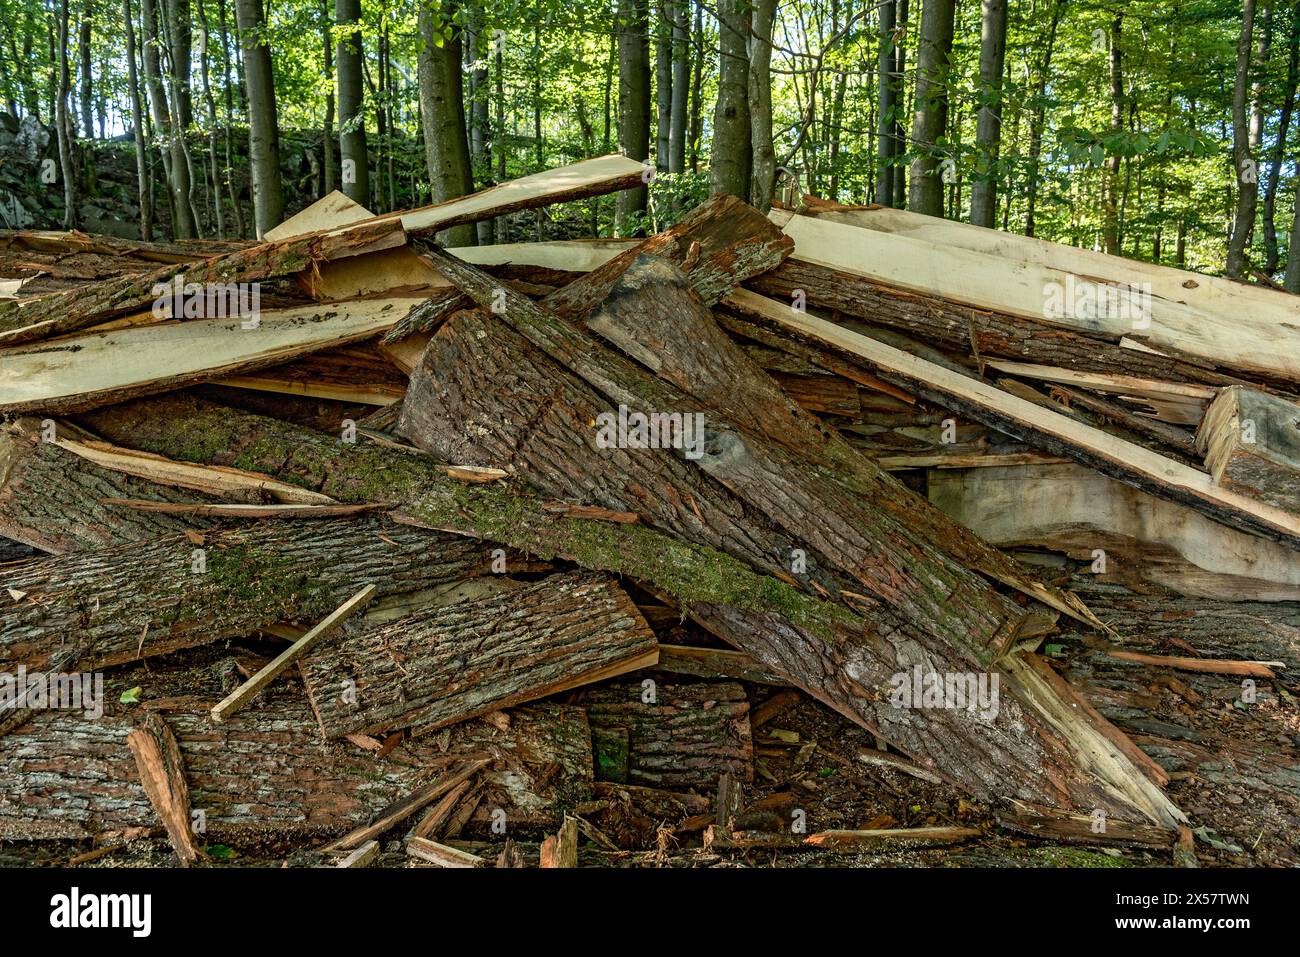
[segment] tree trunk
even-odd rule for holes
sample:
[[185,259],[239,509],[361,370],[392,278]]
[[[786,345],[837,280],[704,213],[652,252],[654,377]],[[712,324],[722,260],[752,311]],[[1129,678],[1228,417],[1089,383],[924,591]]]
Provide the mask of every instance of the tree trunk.
[[82,119],[82,133],[86,139],[92,139],[94,135],[92,115],[93,94],[92,59],[91,49],[92,29],[90,18],[91,11],[88,3],[81,20],[79,30],[80,80],[79,96]]
[[673,93],[673,58],[672,23],[670,7],[671,0],[656,0],[655,21],[655,81],[656,125],[655,166],[657,171],[665,172],[669,171],[670,136]]
[[[1103,222],[1103,243],[1105,252],[1112,255],[1120,255],[1119,186],[1119,172],[1123,161],[1119,149],[1115,147],[1105,161],[1102,178]],[[1124,110],[1124,90],[1122,34],[1123,13],[1114,16],[1111,22],[1109,34],[1110,48],[1110,74],[1111,120],[1109,129],[1112,134],[1118,134],[1122,129]]]
[[697,174],[699,170],[699,156],[702,137],[702,87],[704,67],[704,48],[703,9],[699,0],[695,0],[694,39],[694,47],[697,52],[694,61],[694,71],[690,91],[690,99],[689,142],[691,171]]
[[130,0],[122,0],[122,8],[126,45],[128,92],[130,98],[131,116],[136,153],[137,191],[141,215],[140,224],[140,238],[147,242],[153,240],[153,219],[152,198],[147,169],[147,149],[144,131],[145,120],[136,61],[136,49],[135,32]]
[[[649,0],[619,0],[617,10],[618,76],[619,87],[618,108],[618,136],[620,149],[630,158],[645,161],[649,155],[650,105]],[[615,233],[620,236],[645,234],[643,218],[647,208],[648,190],[645,186],[620,192],[616,198]]]
[[210,34],[205,2],[199,0],[200,36],[200,66],[204,100],[207,110],[209,129],[208,134],[209,152],[213,189],[213,207],[219,239],[224,240],[226,235],[225,219],[223,209],[223,186],[217,149],[218,124],[215,100],[211,88],[209,48]]
[[249,112],[250,140],[250,162],[256,235],[260,238],[282,221],[284,210],[283,189],[281,176],[278,119],[273,69],[269,45],[261,35],[264,27],[262,0],[236,0],[236,18],[241,35]]
[[[490,95],[485,38],[485,13],[480,0],[469,0],[470,24],[466,32],[467,43],[466,58],[472,65],[470,72],[469,140],[471,165],[471,191],[474,183],[490,183],[492,179],[491,158],[491,140],[496,134],[491,128],[489,116]],[[489,245],[493,243],[494,225],[491,220],[484,220],[476,224],[478,245]]]
[[670,117],[668,172],[679,174],[685,172],[686,143],[688,128],[688,100],[691,64],[689,43],[688,0],[667,0],[667,9],[672,21],[672,89]]
[[752,178],[749,202],[764,213],[771,207],[775,186],[777,157],[774,150],[770,66],[772,50],[771,40],[777,0],[756,0],[752,12],[752,32],[749,39],[749,102],[751,122],[751,156]]
[[190,0],[164,0],[171,68],[175,84],[174,105],[177,119],[181,130],[187,131],[193,123],[191,87],[191,25]]
[[321,0],[322,59],[327,85],[327,91],[325,95],[325,115],[322,129],[323,179],[323,193],[328,194],[336,190],[334,127],[335,101],[334,82],[333,45],[331,38],[331,25],[333,21],[328,0]]
[[371,204],[368,159],[363,105],[362,42],[360,30],[361,0],[335,0],[336,28],[335,32],[340,140],[343,191],[353,201],[364,206]]
[[1247,118],[1247,102],[1251,68],[1252,38],[1256,5],[1255,0],[1243,0],[1242,24],[1237,49],[1236,73],[1232,101],[1233,161],[1234,175],[1237,185],[1235,210],[1226,263],[1226,275],[1236,278],[1245,277],[1248,266],[1248,247],[1253,230],[1258,190],[1257,163],[1252,151],[1251,136]]
[[906,208],[908,165],[898,160],[911,150],[904,119],[907,114],[907,104],[906,42],[909,26],[909,0],[896,0],[896,58],[895,75],[897,79],[897,89],[895,113],[893,155],[895,162],[892,175],[894,194],[892,205],[896,208]]
[[1268,178],[1266,182],[1263,210],[1263,222],[1266,257],[1263,271],[1270,276],[1277,272],[1279,265],[1279,253],[1278,238],[1275,220],[1275,207],[1281,171],[1285,155],[1286,142],[1296,103],[1297,85],[1300,72],[1300,10],[1292,13],[1292,26],[1289,39],[1287,77],[1283,93],[1282,111],[1278,123],[1277,137],[1270,159]]
[[1007,0],[983,0],[979,73],[980,83],[976,141],[977,163],[973,178],[970,219],[973,224],[993,228],[996,222],[998,173],[1001,133],[1002,85],[1007,33]]
[[[469,194],[473,189],[472,170],[466,131],[462,79],[462,29],[454,20],[449,22],[441,18],[455,16],[459,9],[446,8],[434,9],[430,4],[421,4],[419,11],[419,28],[422,42],[418,62],[420,102],[426,161],[434,202],[441,202]],[[477,236],[475,225],[467,224],[441,232],[441,241],[448,246],[474,246]]]
[[877,155],[875,203],[881,206],[891,206],[893,202],[893,160],[896,143],[894,135],[899,80],[894,71],[896,63],[896,0],[882,0],[878,8],[879,18],[877,68]]
[[231,59],[225,0],[218,0],[218,22],[222,53],[222,68],[224,99],[224,135],[225,163],[224,176],[232,209],[234,214],[236,235],[242,238],[247,234],[242,209],[234,182],[235,175],[233,151],[233,127],[234,123],[233,86],[231,79]]
[[751,122],[751,104],[749,100],[749,70],[748,47],[751,25],[751,6],[748,0],[719,0],[717,10],[719,25],[719,61],[718,92],[713,121],[713,138],[710,150],[710,187],[712,193],[725,193],[742,198],[749,197],[752,163]]
[[1026,205],[1026,218],[1025,235],[1031,237],[1035,236],[1036,222],[1036,209],[1040,178],[1039,174],[1041,158],[1042,139],[1046,115],[1046,97],[1051,62],[1060,19],[1066,5],[1066,0],[1053,0],[1051,18],[1045,48],[1039,70],[1034,97],[1034,104],[1030,122],[1029,145],[1029,166]]
[[943,182],[938,172],[939,156],[938,141],[947,128],[949,71],[954,29],[955,0],[925,0],[918,49],[916,85],[913,106],[914,116],[912,138],[917,157],[911,162],[908,207],[917,212],[935,216],[943,216]]
[[77,216],[76,204],[75,169],[72,153],[74,146],[70,126],[69,103],[71,80],[68,59],[69,37],[69,0],[60,0],[58,15],[58,90],[55,111],[56,119],[60,173],[63,184],[64,211],[63,228],[68,231],[76,228]]

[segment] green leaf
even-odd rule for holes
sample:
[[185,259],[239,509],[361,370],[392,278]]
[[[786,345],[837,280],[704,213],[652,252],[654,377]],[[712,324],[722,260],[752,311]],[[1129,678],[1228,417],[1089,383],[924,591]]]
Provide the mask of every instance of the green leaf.
[[223,844],[209,845],[205,850],[209,856],[218,859],[233,859],[238,857],[237,852],[231,848]]
[[142,688],[137,686],[121,693],[119,700],[120,703],[126,705],[138,703],[140,699]]

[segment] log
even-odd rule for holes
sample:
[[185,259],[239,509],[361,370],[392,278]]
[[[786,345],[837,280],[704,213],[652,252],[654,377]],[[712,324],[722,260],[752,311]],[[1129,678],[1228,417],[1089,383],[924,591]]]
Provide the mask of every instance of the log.
[[1197,437],[1197,445],[1215,482],[1224,487],[1294,513],[1300,513],[1300,404],[1254,389],[1230,386],[1222,391],[1210,406]]
[[746,782],[753,780],[753,750],[748,718],[749,704],[743,687],[733,682],[720,683],[681,685],[655,684],[653,702],[644,700],[647,693],[641,683],[612,685],[585,691],[579,700],[586,708],[594,737],[620,732],[627,742],[626,759],[617,775],[609,775],[600,752],[596,756],[596,779],[671,790],[711,787],[724,772]]
[[407,838],[406,847],[407,855],[415,859],[441,868],[471,868],[487,866],[488,861],[476,855],[417,836]]
[[72,339],[0,350],[0,412],[36,410],[51,412],[83,410],[284,362],[296,356],[368,338],[396,323],[418,300],[393,298],[334,305],[319,305],[262,312],[257,328],[244,328],[240,319],[198,319],[187,322],[142,326],[82,335]]
[[566,816],[558,832],[543,841],[540,852],[540,867],[548,869],[561,868],[576,868],[578,864],[578,822],[575,818]]
[[627,575],[651,584],[707,627],[841,713],[877,733],[922,764],[937,769],[971,793],[991,797],[1021,791],[1043,803],[1082,808],[1107,807],[1121,818],[1174,821],[1179,813],[1136,781],[1134,768],[1110,742],[1096,744],[1115,762],[1097,778],[1082,768],[1080,753],[1013,699],[1002,701],[998,735],[990,735],[950,709],[901,712],[867,685],[900,671],[921,648],[896,631],[891,640],[845,607],[813,597],[719,550],[672,537],[644,525],[549,516],[542,500],[505,482],[467,486],[446,477],[433,460],[377,445],[340,446],[330,437],[178,395],[129,403],[88,417],[99,434],[159,454],[251,469],[330,495],[340,502],[380,500],[396,504],[410,521],[520,548],[542,559],[564,554],[586,568]]
[[[355,630],[309,657],[303,664],[303,679],[326,736],[335,737],[412,727],[420,734],[501,708],[507,708],[651,664],[657,659],[655,637],[625,593],[608,576],[576,573],[558,575],[473,600],[423,609],[406,617]],[[356,695],[345,700],[336,690],[342,680],[352,681]]]
[[[264,244],[241,249],[199,264],[185,263],[163,267],[143,275],[131,275],[54,295],[13,303],[0,301],[0,346],[11,346],[81,330],[119,315],[149,309],[159,297],[158,287],[182,288],[193,285],[251,283],[296,273],[319,262],[404,245],[407,239],[401,227],[390,222],[361,226],[330,236],[299,237],[285,242]],[[170,300],[172,289],[163,294]]]
[[365,586],[332,612],[235,690],[211,710],[211,717],[215,723],[220,723],[246,705],[284,670],[307,654],[341,627],[347,619],[363,610],[377,591],[376,586],[371,584]]
[[0,602],[0,661],[6,671],[22,664],[31,669],[45,667],[58,653],[71,652],[80,670],[91,670],[250,633],[282,621],[321,618],[354,592],[359,581],[372,580],[381,596],[424,588],[489,572],[490,557],[481,545],[463,538],[388,525],[375,519],[343,523],[272,525],[207,535],[202,546],[204,571],[195,572],[195,544],[184,536],[104,548],[95,552],[29,560],[8,566],[5,585],[26,595],[23,599]]
[[[1147,283],[1136,287],[1092,275],[1083,276],[1029,262],[1010,263],[996,256],[894,235],[886,235],[796,214],[783,225],[784,232],[795,240],[795,258],[834,269],[853,272],[874,283],[1069,329],[1094,338],[1136,341],[1167,355],[1183,356],[1195,364],[1260,375],[1294,384],[1300,382],[1300,334],[1290,302],[1271,312],[1237,311],[1230,318],[1207,316],[1182,301],[1153,296]],[[1096,298],[1091,307],[1084,300],[1085,294]]]
[[145,793],[166,830],[170,841],[184,868],[207,856],[197,845],[192,826],[190,799],[179,746],[173,733],[161,716],[153,712],[127,736],[127,743],[135,759]]
[[1053,454],[1066,456],[1134,487],[1191,507],[1221,524],[1300,548],[1300,517],[1215,484],[1207,474],[985,384],[979,380],[965,377],[810,315],[802,314],[764,297],[740,289],[728,301],[754,319],[863,361],[875,371],[935,403],[948,407]]
[[1037,546],[1064,552],[1075,559],[1097,564],[1094,573],[1104,580],[1130,584],[1143,582],[1164,586],[1185,595],[1239,601],[1300,601],[1300,568],[1293,550],[1277,543],[1218,525],[1194,510],[1145,493],[1106,476],[1074,464],[934,472],[928,478],[929,501],[988,542],[1003,547]]
[[786,679],[766,668],[751,656],[739,651],[715,648],[660,644],[658,661],[654,666],[656,670],[705,678],[730,678],[758,684],[777,685],[787,685]]

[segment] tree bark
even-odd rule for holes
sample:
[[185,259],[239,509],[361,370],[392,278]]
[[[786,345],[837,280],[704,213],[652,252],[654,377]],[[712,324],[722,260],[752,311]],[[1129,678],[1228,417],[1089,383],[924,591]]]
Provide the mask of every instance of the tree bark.
[[77,217],[76,203],[75,166],[72,154],[74,148],[68,102],[71,82],[68,58],[69,36],[69,0],[60,0],[58,15],[58,88],[55,113],[56,119],[60,174],[63,184],[64,213],[63,228],[68,231],[76,228]]
[[894,199],[892,205],[901,210],[907,206],[908,186],[908,165],[897,161],[897,157],[907,154],[911,148],[905,123],[907,100],[906,42],[910,25],[909,20],[909,0],[897,0],[896,25],[896,63],[895,72],[898,82],[893,154],[896,159],[893,176]]
[[756,0],[752,12],[752,32],[749,39],[749,103],[751,122],[751,161],[752,177],[749,202],[763,213],[771,207],[775,186],[777,157],[774,150],[770,67],[772,50],[772,32],[777,0]]
[[[617,8],[617,24],[619,79],[618,118],[619,147],[629,158],[644,161],[649,155],[650,109],[649,0],[619,0]],[[620,192],[616,198],[615,231],[617,235],[645,235],[644,223],[638,221],[647,212],[648,188],[643,186]]]
[[353,201],[364,206],[371,204],[368,159],[363,102],[363,51],[360,30],[361,0],[335,0],[336,28],[336,54],[338,89],[337,97],[339,118],[343,192]]
[[331,25],[333,21],[329,0],[320,0],[322,47],[322,61],[328,86],[325,96],[325,114],[322,130],[322,140],[323,192],[327,195],[336,189],[336,176],[334,130],[335,102],[335,85],[333,55],[333,44],[331,38]]
[[1237,190],[1234,216],[1226,263],[1226,272],[1230,277],[1241,278],[1246,274],[1248,263],[1248,246],[1253,231],[1258,189],[1256,160],[1253,154],[1247,116],[1247,102],[1251,68],[1252,39],[1256,6],[1255,0],[1243,0],[1242,24],[1237,49],[1236,73],[1232,99],[1233,167]]
[[137,191],[141,217],[140,222],[140,238],[144,241],[151,241],[153,237],[153,216],[152,199],[147,166],[147,148],[144,129],[145,119],[136,64],[136,45],[134,23],[130,0],[121,0],[126,44],[128,92],[130,99],[132,127],[136,153]]
[[264,28],[262,0],[236,0],[236,17],[241,36],[249,112],[250,142],[250,162],[256,235],[260,238],[282,221],[284,210],[283,190],[280,166],[279,122],[270,49],[266,40],[260,35]]
[[656,126],[655,166],[657,171],[665,172],[669,170],[670,137],[673,95],[673,43],[672,36],[673,26],[669,0],[656,0],[655,23],[655,80]]
[[1053,0],[1051,17],[1044,51],[1038,74],[1030,123],[1029,144],[1029,166],[1026,205],[1025,236],[1034,237],[1036,228],[1036,209],[1040,179],[1041,147],[1046,115],[1046,95],[1049,79],[1050,67],[1060,20],[1066,5],[1066,0]]
[[91,50],[92,28],[89,17],[91,12],[88,2],[79,24],[80,85],[79,97],[82,119],[82,133],[86,139],[92,139],[94,135],[92,112],[93,95],[92,56]]
[[897,144],[894,134],[897,108],[899,79],[894,70],[897,61],[896,12],[896,0],[882,0],[878,7],[879,27],[877,65],[877,157],[875,203],[881,206],[893,206],[894,167],[892,162]]
[[685,172],[686,145],[688,124],[691,59],[689,43],[688,0],[667,0],[667,10],[672,22],[672,92],[670,114],[668,172],[679,174]]
[[[460,7],[436,8],[423,2],[419,9],[420,51],[418,60],[419,96],[427,167],[434,202],[440,202],[466,195],[474,190],[466,126],[462,79],[462,28],[453,20]],[[477,238],[476,227],[471,223],[444,230],[439,236],[444,245],[456,247],[474,245]]]
[[976,137],[977,165],[973,178],[970,218],[973,224],[991,228],[995,225],[997,208],[998,164],[1001,136],[1002,86],[1007,34],[1007,0],[982,0],[981,47],[979,69],[979,106]]
[[917,154],[911,163],[908,207],[914,211],[934,216],[943,216],[943,182],[938,172],[939,158],[938,141],[947,128],[948,99],[955,10],[955,0],[924,0],[916,73],[916,84],[914,96],[912,142]]
[[748,47],[751,25],[751,7],[748,0],[719,0],[717,11],[719,26],[719,58],[718,91],[713,120],[713,138],[710,150],[710,188],[713,193],[725,193],[742,198],[749,197],[752,166],[751,105],[749,98],[749,64]]
[[211,170],[213,189],[213,207],[217,228],[218,238],[224,240],[226,235],[225,219],[223,209],[223,177],[220,171],[217,148],[218,125],[215,99],[212,92],[210,73],[209,43],[211,38],[205,4],[203,0],[199,0],[200,34],[200,65],[204,99],[207,110],[209,127],[208,135],[209,145],[209,159]]
[[1277,229],[1275,222],[1275,209],[1281,170],[1285,155],[1287,138],[1296,104],[1297,85],[1300,80],[1300,13],[1293,11],[1291,32],[1289,38],[1287,76],[1283,93],[1282,111],[1278,121],[1277,139],[1271,154],[1262,215],[1266,258],[1263,271],[1270,276],[1277,272],[1280,260]]
[[[335,738],[354,733],[374,734],[409,727],[416,736],[499,709],[510,708],[653,662],[657,646],[654,635],[626,593],[608,576],[582,572],[558,574],[517,587],[499,588],[458,602],[429,604],[399,619],[358,625],[302,662],[303,681],[326,736]],[[356,698],[347,701],[337,691],[342,680],[352,681]]]

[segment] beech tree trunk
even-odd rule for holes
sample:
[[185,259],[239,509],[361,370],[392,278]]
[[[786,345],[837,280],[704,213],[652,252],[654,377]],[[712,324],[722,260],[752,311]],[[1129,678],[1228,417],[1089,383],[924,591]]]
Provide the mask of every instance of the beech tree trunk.
[[912,134],[913,148],[918,152],[911,164],[908,206],[911,210],[933,216],[943,216],[943,182],[939,169],[938,140],[947,130],[949,72],[954,28],[955,0],[924,0],[916,72],[916,82],[913,106],[914,117]]
[[656,0],[655,21],[655,80],[656,126],[655,167],[659,172],[667,172],[669,168],[670,136],[673,93],[673,49],[672,32],[673,28],[669,0]]
[[688,124],[691,58],[689,43],[688,0],[667,0],[667,11],[672,20],[672,90],[669,141],[668,168],[669,173],[685,173],[686,144]]
[[973,224],[993,228],[996,220],[998,173],[997,167],[1001,137],[1002,88],[1007,28],[1007,0],[983,0],[979,76],[979,105],[976,136],[977,164],[973,177],[970,220]]
[[896,25],[896,0],[882,0],[878,7],[879,27],[877,67],[877,159],[875,203],[881,206],[893,206],[894,159],[897,143],[894,134],[895,129],[899,79],[895,73],[897,57],[895,29]]
[[773,141],[773,129],[770,68],[772,49],[772,32],[777,0],[756,0],[752,12],[752,33],[749,39],[749,99],[751,123],[751,157],[752,179],[750,193],[750,203],[764,213],[771,207],[776,179],[776,156]]
[[76,228],[76,209],[75,166],[72,154],[74,146],[70,128],[69,103],[71,79],[68,59],[69,31],[69,0],[60,0],[58,15],[58,88],[55,113],[60,172],[63,188],[64,209],[63,228],[68,231]]
[[199,0],[200,32],[200,65],[204,99],[207,110],[209,129],[208,133],[209,153],[213,191],[213,206],[219,239],[225,239],[226,229],[223,208],[223,177],[218,159],[217,145],[218,123],[215,99],[211,90],[209,45],[210,41],[210,33],[205,3]]
[[752,161],[751,106],[749,95],[749,43],[751,23],[751,6],[748,0],[719,0],[717,7],[719,26],[719,60],[718,91],[713,120],[713,138],[710,150],[710,188],[713,193],[725,193],[742,198],[750,196]]
[[[630,158],[645,161],[649,155],[650,109],[649,0],[619,0],[617,10],[618,63],[619,67],[618,129],[620,149]],[[617,235],[644,235],[644,225],[634,221],[647,212],[648,188],[640,187],[622,191],[616,197],[615,231]]]
[[1297,85],[1300,80],[1300,16],[1293,12],[1288,48],[1287,76],[1283,93],[1282,110],[1278,122],[1277,136],[1270,160],[1265,190],[1262,219],[1264,231],[1265,255],[1264,272],[1270,276],[1277,272],[1280,260],[1277,229],[1275,222],[1275,210],[1281,170],[1284,161],[1287,138],[1296,104]]
[[136,151],[137,191],[141,214],[140,227],[140,238],[144,241],[151,241],[153,237],[153,217],[152,194],[147,165],[147,148],[144,128],[145,118],[136,63],[136,45],[134,23],[130,0],[122,0],[122,7],[126,44],[128,92],[130,99],[133,136]]
[[1242,22],[1237,51],[1236,71],[1232,101],[1233,155],[1234,178],[1237,185],[1234,219],[1227,254],[1226,271],[1229,276],[1239,278],[1245,276],[1248,265],[1248,248],[1254,225],[1258,187],[1257,161],[1252,152],[1251,138],[1247,117],[1247,96],[1250,81],[1252,38],[1256,5],[1255,0],[1243,0]]
[[[473,179],[466,128],[462,78],[462,28],[454,21],[446,22],[459,13],[459,6],[435,9],[431,4],[421,3],[419,10],[421,45],[418,58],[419,97],[427,167],[434,203],[466,195],[473,191]],[[477,237],[476,227],[471,223],[441,232],[440,241],[449,246],[475,245]]]
[[1066,0],[1053,0],[1051,18],[1042,61],[1039,67],[1035,93],[1035,104],[1031,115],[1028,152],[1029,164],[1026,205],[1025,236],[1035,237],[1037,196],[1039,189],[1042,139],[1046,116],[1045,96],[1049,79],[1050,66],[1060,19],[1066,5]]
[[363,109],[363,51],[360,30],[361,0],[335,0],[336,30],[335,34],[338,89],[337,98],[339,118],[343,192],[353,201],[363,206],[371,204],[365,121]]
[[256,234],[259,238],[282,221],[284,210],[283,190],[280,166],[279,123],[270,50],[265,40],[258,35],[264,27],[262,0],[236,0],[236,17],[241,36],[248,102],[250,134],[250,165]]

